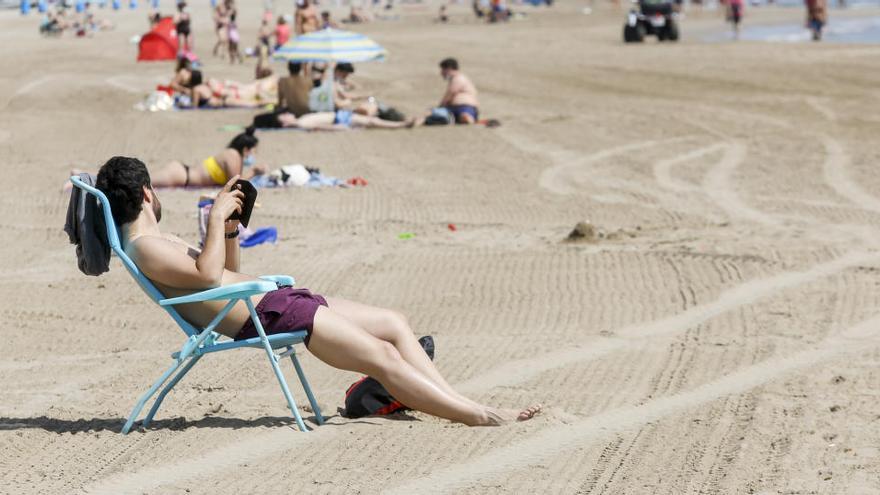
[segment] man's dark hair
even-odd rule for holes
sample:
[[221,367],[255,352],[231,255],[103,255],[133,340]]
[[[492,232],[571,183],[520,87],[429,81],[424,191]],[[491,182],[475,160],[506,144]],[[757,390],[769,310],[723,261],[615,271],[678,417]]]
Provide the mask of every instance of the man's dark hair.
[[440,62],[439,66],[443,69],[452,70],[459,70],[459,64],[455,58],[446,58]]
[[299,62],[289,61],[288,64],[288,69],[289,73],[291,76],[295,76],[299,74],[302,68],[302,64]]
[[354,66],[350,63],[346,62],[341,63],[337,64],[335,70],[339,71],[344,73],[351,74],[355,72]]
[[241,133],[234,137],[227,147],[236,150],[243,158],[245,149],[252,149],[258,145],[259,141],[254,135],[256,129],[252,126],[247,128],[245,132]]
[[141,212],[144,199],[144,186],[152,187],[149,174],[144,163],[135,158],[116,156],[111,158],[101,167],[97,176],[96,187],[107,196],[115,223],[121,225],[134,221]]

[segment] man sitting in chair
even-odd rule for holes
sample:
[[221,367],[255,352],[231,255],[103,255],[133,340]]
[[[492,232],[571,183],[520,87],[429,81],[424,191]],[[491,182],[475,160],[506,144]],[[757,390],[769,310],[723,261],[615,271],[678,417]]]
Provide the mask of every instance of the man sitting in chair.
[[[493,408],[479,404],[458,394],[443,378],[417,341],[404,316],[396,312],[336,298],[324,298],[305,289],[283,287],[253,298],[258,316],[267,334],[283,333],[304,328],[308,334],[304,342],[313,355],[333,367],[366,374],[375,378],[400,402],[413,409],[471,426],[489,426],[530,419],[542,409],[537,405],[518,410]],[[239,272],[238,221],[228,219],[236,211],[241,212],[243,193],[235,187],[238,176],[232,178],[217,196],[209,217],[204,248],[199,250],[177,237],[160,231],[161,205],[144,164],[136,158],[113,157],[99,170],[96,185],[108,198],[115,222],[120,227],[122,248],[143,273],[167,297],[176,297],[216,287],[260,279]],[[241,300],[217,327],[217,332],[237,340],[252,338],[258,335],[245,304]],[[182,305],[177,308],[182,316],[195,325],[205,326],[219,313],[225,303],[220,300]]]

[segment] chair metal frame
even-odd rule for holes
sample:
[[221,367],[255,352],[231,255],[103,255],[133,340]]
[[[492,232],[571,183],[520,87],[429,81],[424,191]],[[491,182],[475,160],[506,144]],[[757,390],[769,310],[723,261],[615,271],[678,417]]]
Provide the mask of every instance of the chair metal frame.
[[[284,396],[300,431],[309,431],[304,423],[279,365],[279,360],[289,356],[308,399],[319,425],[324,424],[324,419],[295,351],[294,345],[304,342],[307,333],[304,329],[267,336],[250,297],[275,290],[281,285],[294,285],[294,278],[281,275],[263,276],[258,280],[218,287],[175,298],[165,298],[157,288],[143,274],[121,247],[118,228],[114,223],[108,199],[101,191],[85,183],[79,177],[75,176],[70,178],[74,186],[95,197],[103,213],[109,245],[128,271],[150,298],[167,312],[188,337],[180,350],[170,354],[174,362],[139,399],[120,432],[127,434],[151,397],[164,385],[142,423],[142,428],[149,425],[167,395],[204,355],[241,348],[264,348]],[[244,301],[259,337],[237,341],[225,337],[213,331],[238,301]],[[174,306],[205,301],[228,301],[224,307],[205,328],[196,328],[182,317]]]

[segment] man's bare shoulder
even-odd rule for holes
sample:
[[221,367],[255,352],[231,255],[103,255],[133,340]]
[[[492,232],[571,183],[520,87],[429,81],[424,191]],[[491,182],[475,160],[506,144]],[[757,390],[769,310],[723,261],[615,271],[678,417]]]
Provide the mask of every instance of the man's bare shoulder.
[[162,259],[174,253],[185,254],[192,258],[197,257],[199,253],[198,249],[190,245],[178,237],[171,234],[162,234],[161,236],[153,235],[142,235],[129,242],[125,249],[127,254],[137,262],[147,262]]

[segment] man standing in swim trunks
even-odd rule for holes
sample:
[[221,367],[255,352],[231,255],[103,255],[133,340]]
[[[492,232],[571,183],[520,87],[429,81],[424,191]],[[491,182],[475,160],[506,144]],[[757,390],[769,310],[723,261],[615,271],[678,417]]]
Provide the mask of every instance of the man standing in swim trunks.
[[[324,298],[305,289],[281,288],[252,298],[266,334],[283,333],[302,328],[307,331],[306,346],[312,354],[331,366],[372,376],[406,406],[433,415],[473,426],[489,426],[530,419],[542,409],[540,405],[519,409],[500,409],[481,405],[457,393],[441,375],[415,338],[405,317],[399,313],[337,298]],[[152,281],[165,297],[176,297],[208,289],[258,279],[239,271],[240,250],[237,236],[238,222],[228,218],[242,207],[243,193],[235,186],[238,176],[232,177],[217,196],[209,217],[204,247],[200,250],[175,236],[161,232],[159,226],[162,210],[145,165],[135,158],[113,157],[100,169],[95,186],[108,197],[114,220],[119,229],[123,248],[146,277]],[[239,301],[217,327],[216,331],[231,338],[246,339],[255,336],[255,330],[244,302]],[[226,303],[219,301],[178,305],[180,315],[195,325],[206,326],[219,312]]]
[[438,106],[447,108],[453,115],[458,124],[473,124],[477,122],[479,117],[479,103],[475,86],[469,78],[459,70],[459,66],[457,60],[453,58],[447,58],[440,62],[441,75],[447,82],[447,89]]

